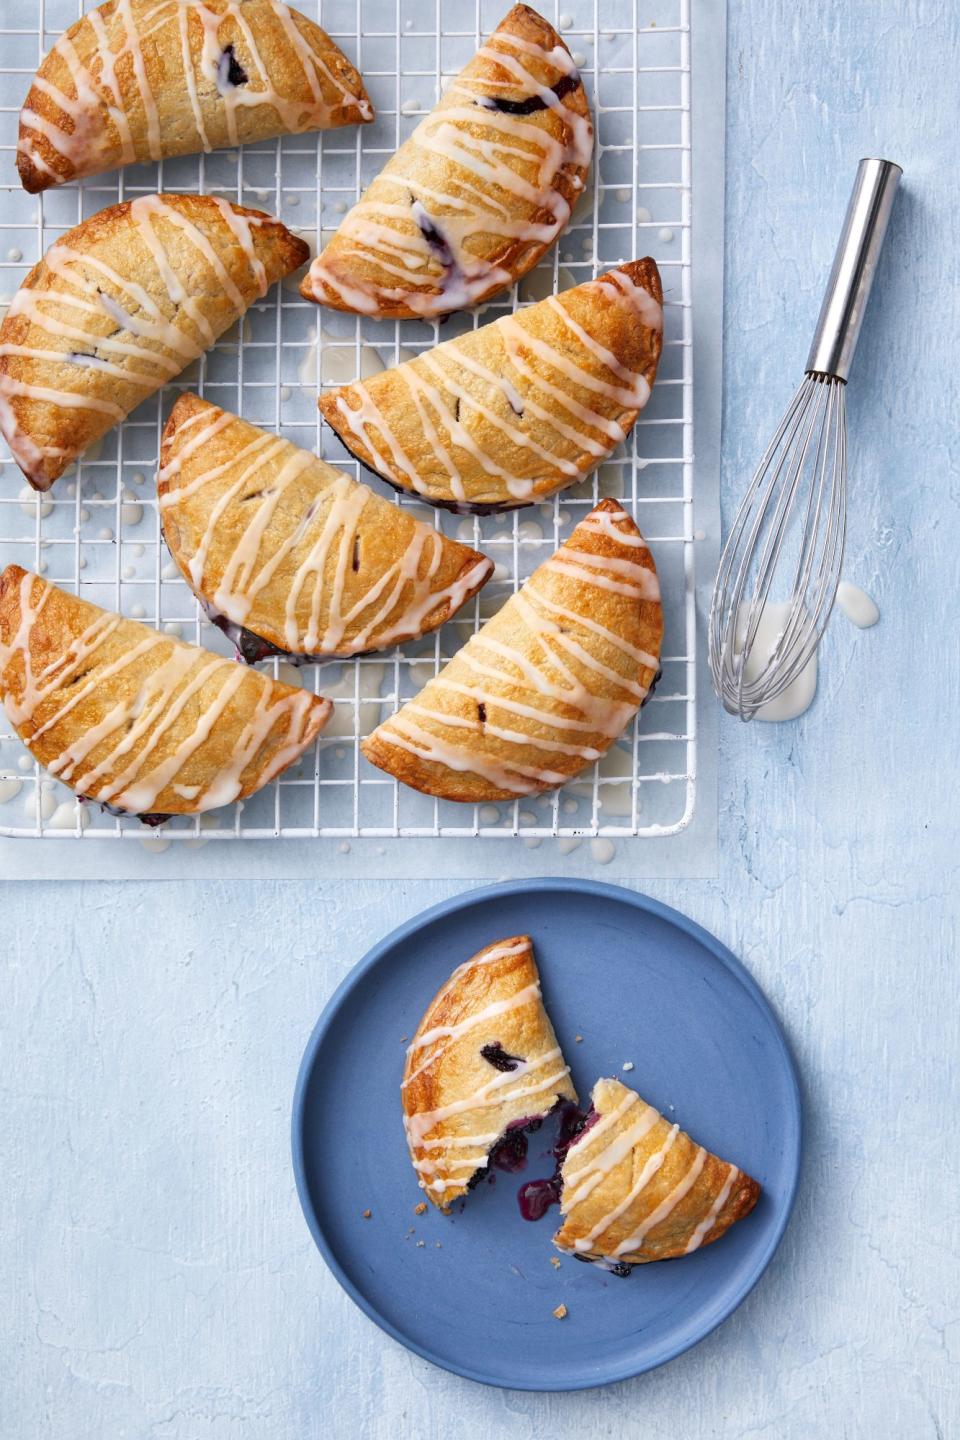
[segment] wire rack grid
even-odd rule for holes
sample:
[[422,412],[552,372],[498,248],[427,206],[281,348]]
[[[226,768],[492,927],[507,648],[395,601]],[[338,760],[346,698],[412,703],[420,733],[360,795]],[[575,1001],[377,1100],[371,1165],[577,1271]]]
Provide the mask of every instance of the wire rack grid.
[[[664,279],[665,347],[654,395],[626,443],[588,479],[541,506],[464,520],[391,493],[392,499],[492,556],[496,574],[477,598],[436,634],[388,653],[294,669],[282,661],[266,662],[273,673],[334,699],[335,713],[313,751],[253,799],[208,815],[168,822],[163,837],[196,844],[214,838],[408,836],[562,838],[670,835],[688,826],[696,798],[696,632],[694,599],[691,212],[690,0],[569,0],[540,8],[559,26],[587,83],[598,133],[591,180],[561,241],[514,291],[473,313],[438,322],[384,322],[325,311],[299,298],[297,275],[272,290],[217,346],[103,439],[45,496],[34,495],[8,457],[0,465],[0,565],[16,562],[97,603],[221,651],[226,643],[204,617],[164,548],[153,482],[164,419],[178,394],[189,389],[311,449],[354,475],[358,466],[318,416],[316,392],[401,361],[461,332],[639,255],[654,254]],[[498,805],[462,806],[418,795],[366,763],[360,740],[400,703],[413,695],[604,495],[622,499],[650,542],[660,574],[666,616],[662,676],[651,701],[608,755],[562,790]],[[277,214],[316,248],[335,230],[340,218],[506,11],[508,0],[433,0],[418,7],[392,0],[300,0],[299,8],[318,19],[361,71],[376,110],[375,124],[132,168],[30,197],[18,187],[14,164],[18,112],[37,64],[60,33],[91,5],[79,0],[0,0],[0,306],[6,305],[27,271],[62,232],[110,203],[157,190],[214,193]],[[0,834],[32,837],[143,839],[141,823],[79,803],[28,756],[0,710]]]

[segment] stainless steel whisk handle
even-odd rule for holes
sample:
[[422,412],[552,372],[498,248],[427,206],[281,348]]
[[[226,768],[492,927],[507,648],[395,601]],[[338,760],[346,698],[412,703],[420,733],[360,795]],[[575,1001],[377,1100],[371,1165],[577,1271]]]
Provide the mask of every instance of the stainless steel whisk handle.
[[896,163],[883,159],[867,158],[860,161],[854,186],[806,365],[806,371],[847,380],[892,206],[894,195],[902,170]]

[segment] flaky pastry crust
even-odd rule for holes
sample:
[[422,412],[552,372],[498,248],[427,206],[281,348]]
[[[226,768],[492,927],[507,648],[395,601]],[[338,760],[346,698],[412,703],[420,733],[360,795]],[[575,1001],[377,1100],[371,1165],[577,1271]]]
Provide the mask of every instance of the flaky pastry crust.
[[165,194],[144,196],[102,210],[59,238],[27,276],[0,326],[0,428],[21,470],[35,489],[46,490],[85,449],[215,342],[271,285],[303,264],[310,248],[273,217],[209,196]]
[[456,969],[428,1006],[408,1050],[402,1089],[404,1121],[411,1158],[426,1196],[442,1211],[466,1192],[486,1170],[494,1146],[513,1132],[532,1127],[563,1100],[576,1101],[576,1094],[541,996],[539,976],[529,936],[515,936],[490,944]]
[[415,789],[450,801],[481,802],[515,798],[560,786],[606,752],[643,703],[658,669],[663,620],[655,564],[637,527],[617,501],[604,500],[591,511],[552,558],[545,562],[418,695],[374,731],[361,745],[367,760]]
[[331,702],[83,601],[12,564],[0,575],[0,696],[21,740],[49,773],[80,794],[127,813],[152,816],[199,813],[249,796],[299,758],[318,736],[332,709]]
[[594,1088],[588,1124],[568,1148],[561,1171],[563,1225],[553,1239],[558,1249],[590,1260],[617,1265],[634,1265],[686,1255],[717,1240],[756,1205],[761,1186],[743,1171],[706,1150],[616,1079],[601,1079]]
[[109,0],[68,27],[41,63],[21,113],[16,162],[23,187],[31,193],[122,166],[264,140],[280,135],[336,127],[373,120],[373,111],[357,71],[321,27],[278,0],[218,0]]
[[549,23],[522,3],[510,12],[361,197],[312,266],[301,288],[304,297],[334,308],[387,318],[428,318],[477,305],[524,276],[561,233],[586,182],[594,136],[584,86],[564,42]]
[[272,650],[301,656],[350,655],[385,648],[436,629],[489,579],[494,567],[489,558],[449,538],[313,455],[228,413],[192,394],[180,397],[164,429],[157,491],[165,537],[179,568],[214,620],[225,629],[240,627]]

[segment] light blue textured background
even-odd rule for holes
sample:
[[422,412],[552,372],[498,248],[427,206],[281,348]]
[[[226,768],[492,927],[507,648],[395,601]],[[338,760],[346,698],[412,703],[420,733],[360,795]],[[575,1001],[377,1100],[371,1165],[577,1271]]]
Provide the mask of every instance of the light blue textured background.
[[956,1173],[958,1017],[956,988],[958,475],[956,98],[960,51],[953,0],[734,0],[729,17],[724,495],[727,515],[802,362],[855,162],[861,153],[886,153],[906,169],[849,399],[854,456],[848,573],[879,600],[881,625],[861,634],[837,616],[825,643],[816,707],[792,727],[722,725],[719,879],[648,886],[711,928],[740,954],[783,1015],[803,1073],[808,1120],[806,1165],[795,1219],[769,1274],[737,1314],[700,1347],[657,1373],[605,1391],[555,1398],[492,1392],[432,1369],[379,1334],[340,1292],[313,1249],[298,1209],[288,1162],[288,1110],[298,1058],[316,1015],[338,979],[375,937],[463,883],[188,885],[9,884],[2,893],[0,1312],[0,1436],[28,1440],[38,1436],[196,1440],[298,1437],[440,1440],[455,1435],[665,1437],[944,1437],[960,1431]]

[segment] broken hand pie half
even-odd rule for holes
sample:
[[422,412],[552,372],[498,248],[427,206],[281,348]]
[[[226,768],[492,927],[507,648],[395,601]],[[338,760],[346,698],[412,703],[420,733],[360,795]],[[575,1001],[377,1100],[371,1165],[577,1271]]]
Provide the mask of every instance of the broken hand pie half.
[[661,351],[663,323],[661,284],[655,262],[646,257],[437,346],[394,368],[322,395],[319,409],[350,451],[367,467],[396,487],[448,508],[481,511],[529,504],[581,479],[622,442],[649,398]]
[[188,393],[175,404],[163,435],[158,491],[165,538],[177,564],[212,619],[234,640],[244,659],[254,662],[278,651],[296,656],[351,655],[394,645],[437,628],[487,581],[494,568],[489,558],[449,538],[313,455]]
[[565,45],[552,26],[526,5],[516,5],[345,217],[335,235],[314,262],[300,289],[305,298],[335,308],[383,318],[429,318],[475,306],[523,277],[561,233],[584,186],[592,152],[593,132],[583,82]]
[[295,270],[307,258],[308,246],[269,215],[232,205],[219,197],[168,194],[143,196],[105,209],[64,234],[29,273],[0,325],[0,428],[20,469],[37,490],[47,490],[81,452],[207,349],[276,281]]
[[616,1079],[601,1079],[594,1088],[591,1109],[583,1129],[569,1144],[561,1170],[563,1226],[553,1239],[559,1250],[617,1268],[682,1256],[716,1240],[755,1207],[761,1186],[737,1167],[707,1151]]
[[361,747],[367,759],[413,788],[450,801],[482,802],[513,798],[559,786],[604,754],[642,704],[657,673],[663,622],[656,571],[652,557],[634,522],[616,501],[604,500],[578,525],[563,546],[543,564],[416,697],[370,734]]
[[411,1158],[426,1196],[442,1211],[476,1185],[491,1165],[510,1170],[521,1169],[526,1154],[526,1133],[535,1130],[555,1107],[566,1101],[576,1101],[576,1094],[541,996],[539,977],[530,938],[517,936],[492,943],[455,970],[428,1007],[408,1049],[402,1091],[405,1130]]
[[172,814],[196,814],[251,795],[295,761],[315,740],[332,710],[331,702],[78,599],[14,565],[0,575],[0,697],[21,740],[49,773],[79,793],[113,809],[155,821]]
[[322,28],[277,0],[109,0],[70,25],[43,60],[21,112],[16,159],[22,185],[30,193],[122,166],[372,120],[373,111],[357,72]]

